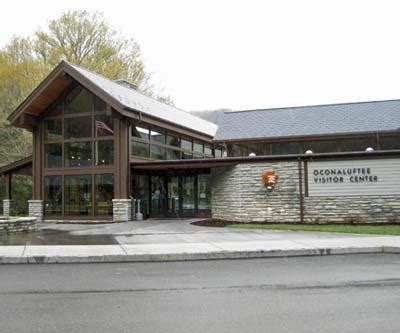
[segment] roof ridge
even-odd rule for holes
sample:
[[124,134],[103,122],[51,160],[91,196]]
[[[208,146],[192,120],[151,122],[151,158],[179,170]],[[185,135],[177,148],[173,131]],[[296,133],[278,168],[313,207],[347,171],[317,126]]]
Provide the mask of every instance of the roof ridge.
[[338,103],[322,104],[307,105],[299,106],[293,106],[283,107],[259,109],[237,110],[225,111],[223,112],[224,114],[233,113],[252,112],[257,111],[272,111],[277,110],[298,109],[310,108],[319,107],[328,107],[345,105],[364,104],[380,103],[389,102],[400,102],[400,99],[391,99],[387,100],[375,100],[371,101],[351,102]]

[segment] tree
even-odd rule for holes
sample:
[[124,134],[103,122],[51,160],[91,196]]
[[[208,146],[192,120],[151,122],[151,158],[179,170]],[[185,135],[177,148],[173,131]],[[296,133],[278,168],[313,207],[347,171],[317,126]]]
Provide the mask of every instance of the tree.
[[77,64],[94,71],[111,79],[125,79],[135,84],[141,92],[159,99],[170,104],[173,104],[169,96],[157,96],[150,81],[151,75],[146,70],[142,60],[140,47],[134,40],[121,37],[118,33],[109,26],[101,12],[90,13],[86,11],[70,11],[51,21],[46,29],[40,29],[28,38],[15,37],[4,47],[0,51],[0,139],[2,143],[0,147],[0,164],[5,164],[22,157],[29,155],[31,151],[31,137],[29,132],[11,127],[6,118],[46,76],[52,68],[62,60]]

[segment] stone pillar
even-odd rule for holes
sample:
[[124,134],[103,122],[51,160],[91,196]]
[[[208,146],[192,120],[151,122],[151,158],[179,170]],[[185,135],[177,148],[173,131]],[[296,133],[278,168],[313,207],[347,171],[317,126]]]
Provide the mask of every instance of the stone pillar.
[[130,199],[114,199],[112,200],[113,204],[113,221],[116,222],[126,222],[131,221],[132,204],[132,200]]
[[44,211],[43,200],[28,200],[29,212],[29,216],[38,218],[37,219],[38,224],[39,223],[43,221],[43,215]]
[[10,216],[11,210],[11,204],[12,200],[10,199],[3,199],[3,216],[8,217]]

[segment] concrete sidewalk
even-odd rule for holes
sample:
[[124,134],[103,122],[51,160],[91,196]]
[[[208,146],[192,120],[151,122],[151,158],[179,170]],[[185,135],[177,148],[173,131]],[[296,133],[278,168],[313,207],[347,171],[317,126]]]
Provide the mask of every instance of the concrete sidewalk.
[[183,220],[151,220],[139,222],[90,226],[84,225],[65,225],[43,224],[39,228],[45,233],[50,230],[51,244],[54,244],[57,233],[68,233],[70,238],[83,236],[95,242],[97,237],[107,236],[113,240],[111,244],[93,245],[63,245],[61,237],[58,245],[36,245],[31,243],[31,238],[27,238],[25,244],[0,246],[0,263],[4,264],[19,263],[80,263],[103,262],[130,262],[196,260],[250,258],[271,257],[306,256],[316,256],[336,254],[373,253],[400,253],[400,236],[378,236],[331,233],[274,231],[268,230],[251,230],[227,228],[214,228],[194,226],[189,223],[195,220],[187,219]]

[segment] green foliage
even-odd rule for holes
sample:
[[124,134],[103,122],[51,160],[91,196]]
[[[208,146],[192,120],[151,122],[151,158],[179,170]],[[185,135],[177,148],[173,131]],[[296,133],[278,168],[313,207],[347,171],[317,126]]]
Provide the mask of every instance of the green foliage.
[[32,177],[28,175],[20,175],[16,174],[18,175],[13,175],[12,184],[12,191],[11,196],[12,200],[11,207],[11,215],[15,216],[22,215],[28,215],[28,202],[32,197]]
[[171,98],[156,95],[150,81],[151,76],[145,69],[141,56],[140,47],[135,41],[121,37],[117,32],[109,27],[103,15],[97,12],[91,13],[84,11],[70,11],[51,21],[46,29],[40,29],[28,38],[14,37],[0,52],[0,165],[6,164],[31,154],[31,134],[24,130],[11,127],[8,123],[7,117],[47,75],[51,69],[63,59],[82,66],[112,79],[125,79],[137,85],[139,90],[146,94],[161,99],[172,104]]

